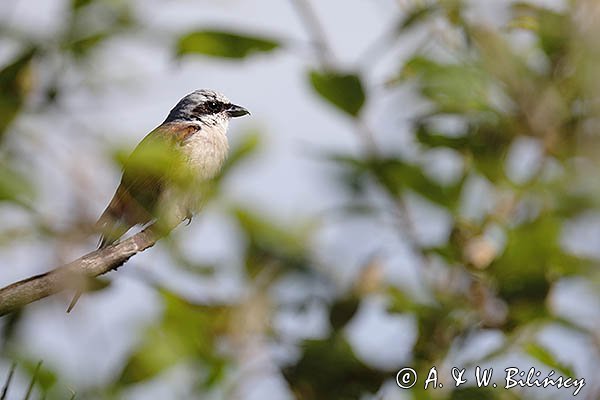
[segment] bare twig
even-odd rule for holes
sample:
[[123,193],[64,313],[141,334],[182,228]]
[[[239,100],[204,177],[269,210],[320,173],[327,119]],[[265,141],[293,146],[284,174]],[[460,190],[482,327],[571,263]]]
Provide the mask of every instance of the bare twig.
[[31,394],[40,369],[43,361],[39,361],[32,375],[30,384],[26,393],[24,400],[29,400]]
[[8,389],[12,380],[16,367],[16,363],[13,363],[10,370],[5,384],[3,388],[2,393],[0,397],[0,400],[5,400],[7,395]]
[[312,8],[308,0],[290,0],[296,9],[298,14],[310,35],[312,36],[312,41],[318,52],[320,60],[324,67],[331,67],[334,63],[333,52],[327,42],[327,37],[318,17]]
[[373,159],[378,159],[382,156],[376,141],[374,132],[364,119],[358,119],[358,118],[354,120],[355,130],[355,134],[362,143],[364,154],[366,156]]
[[83,279],[98,276],[118,268],[133,256],[153,246],[161,236],[152,229],[148,228],[125,240],[103,249],[94,251],[72,262],[40,275],[34,276],[12,284],[0,289],[0,316],[11,312],[30,303],[57,293],[68,288],[81,289]]

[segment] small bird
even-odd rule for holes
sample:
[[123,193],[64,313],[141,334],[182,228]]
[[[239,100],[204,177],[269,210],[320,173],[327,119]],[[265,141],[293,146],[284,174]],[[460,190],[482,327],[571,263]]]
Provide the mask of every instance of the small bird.
[[[233,104],[222,94],[212,90],[203,89],[194,91],[182,98],[170,112],[164,122],[145,137],[134,150],[125,164],[121,181],[111,201],[96,223],[101,236],[98,248],[105,248],[118,240],[131,228],[137,225],[152,225],[167,232],[185,220],[191,221],[193,214],[201,208],[203,187],[220,172],[228,152],[227,129],[231,118],[247,115],[249,111],[243,107]],[[69,306],[67,312],[71,311],[82,293],[78,291]]]

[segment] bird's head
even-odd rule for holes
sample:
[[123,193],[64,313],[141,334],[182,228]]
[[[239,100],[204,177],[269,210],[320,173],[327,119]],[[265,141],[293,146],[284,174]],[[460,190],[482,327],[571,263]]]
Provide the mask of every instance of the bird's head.
[[165,122],[185,121],[186,122],[198,122],[204,125],[212,126],[219,125],[226,125],[231,118],[244,116],[250,112],[243,107],[233,104],[222,94],[213,90],[201,89],[193,92],[183,97],[170,112]]

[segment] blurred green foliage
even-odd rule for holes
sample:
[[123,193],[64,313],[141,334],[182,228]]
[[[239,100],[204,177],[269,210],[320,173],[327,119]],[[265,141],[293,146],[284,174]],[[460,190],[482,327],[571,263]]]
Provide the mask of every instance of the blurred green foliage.
[[177,47],[177,51],[179,55],[192,54],[199,54],[236,59],[244,58],[254,53],[272,51],[279,47],[278,42],[274,40],[227,32],[211,30],[205,30],[190,33],[180,38]]
[[165,307],[162,321],[156,325],[150,327],[143,340],[133,352],[124,368],[118,381],[119,386],[125,386],[151,379],[160,373],[180,362],[186,361],[196,364],[201,363],[209,372],[203,384],[210,385],[221,375],[225,360],[217,351],[217,341],[220,334],[226,332],[228,321],[228,306],[209,306],[192,304],[166,291],[162,291]]
[[359,113],[365,101],[365,95],[362,83],[358,75],[352,74],[347,74],[331,71],[310,71],[310,82],[317,93],[330,103],[349,114],[356,117]]
[[30,86],[29,66],[35,53],[33,49],[25,52],[0,71],[0,135],[2,135],[18,113],[28,93]]
[[[470,17],[464,1],[414,1],[414,7],[399,14],[392,42],[407,40],[409,30],[425,30],[430,46],[420,46],[387,78],[385,87],[371,88],[362,73],[354,73],[327,60],[315,60],[307,68],[308,85],[331,109],[348,117],[362,139],[371,135],[363,118],[370,90],[391,93],[408,88],[428,106],[426,111],[410,116],[410,134],[418,148],[418,156],[407,160],[400,149],[370,147],[362,140],[362,154],[325,154],[325,159],[339,168],[331,181],[347,193],[348,204],[341,206],[349,218],[389,218],[417,257],[423,297],[385,281],[375,264],[367,262],[349,289],[335,286],[333,269],[346,266],[323,265],[313,252],[311,240],[320,227],[300,220],[297,227],[281,223],[241,204],[226,209],[242,240],[247,295],[226,304],[196,304],[165,288],[156,287],[164,307],[161,318],[145,330],[108,387],[78,391],[77,398],[117,398],[130,388],[151,381],[178,364],[201,370],[194,388],[199,397],[219,386],[227,394],[246,343],[256,336],[275,343],[289,342],[270,322],[285,308],[274,297],[272,288],[283,279],[307,279],[328,287],[330,297],[305,300],[301,308],[314,301],[326,307],[330,328],[325,338],[295,341],[298,356],[280,369],[291,391],[298,399],[355,399],[378,392],[384,383],[392,381],[398,368],[378,368],[359,358],[347,339],[346,330],[364,299],[378,296],[386,299],[388,313],[414,316],[418,332],[409,362],[423,377],[432,365],[441,365],[471,334],[491,329],[502,334],[505,344],[490,354],[480,354],[482,363],[508,352],[517,352],[564,374],[576,377],[575,362],[559,359],[553,350],[535,341],[542,327],[557,324],[589,339],[590,352],[598,352],[597,332],[566,320],[551,307],[552,292],[566,277],[581,277],[598,287],[597,261],[567,251],[562,240],[565,226],[576,217],[600,211],[600,194],[597,189],[599,137],[597,130],[600,87],[598,9],[592,0],[567,2],[562,12],[529,2],[510,4],[510,19],[499,27],[487,26]],[[85,61],[100,43],[121,32],[140,29],[126,1],[74,0],[67,28],[58,39],[61,57]],[[0,68],[0,136],[5,139],[18,115],[37,112],[27,102],[33,90],[47,90],[49,104],[60,96],[59,71],[54,71],[57,81],[41,88],[35,86],[38,69],[51,65],[46,50],[55,46],[53,40],[23,43],[22,51]],[[240,60],[254,54],[285,50],[282,39],[222,30],[202,29],[179,36],[173,51],[191,58],[200,55]],[[415,235],[416,222],[405,199],[415,195],[451,217],[451,232],[443,243],[424,245]],[[15,160],[2,147],[0,169],[0,201],[22,204],[22,198],[35,189],[18,170]],[[417,386],[408,395],[416,399],[527,399],[517,391],[447,387],[442,391],[425,391]],[[515,180],[506,167],[513,147],[522,139],[533,140],[543,156],[524,181]],[[431,175],[424,160],[443,149],[462,161],[456,179],[442,181]],[[259,134],[251,133],[237,145],[211,195],[220,198],[219,184],[245,159],[260,148]],[[464,208],[469,183],[478,178],[490,188],[483,215],[473,216]],[[60,376],[44,369],[34,373],[44,398],[62,398],[52,390],[72,383],[62,382]],[[89,32],[83,22],[86,14],[101,8],[109,17]],[[202,278],[204,273],[173,248],[173,261]],[[20,315],[7,322],[4,340],[8,349]],[[163,167],[142,157],[138,167],[146,172]],[[440,122],[448,117],[461,122],[459,132]],[[491,230],[500,231],[503,240],[495,241],[486,234]],[[33,375],[35,363],[22,362],[23,368]],[[389,201],[380,202],[368,195],[374,191]],[[515,38],[527,36],[525,49]]]

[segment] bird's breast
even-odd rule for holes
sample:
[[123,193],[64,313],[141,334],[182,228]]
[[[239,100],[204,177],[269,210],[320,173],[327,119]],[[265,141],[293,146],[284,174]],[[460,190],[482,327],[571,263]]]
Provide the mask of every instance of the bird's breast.
[[189,164],[192,171],[198,174],[199,179],[210,179],[218,174],[227,156],[229,146],[226,134],[223,129],[219,129],[219,127],[204,127],[185,140],[181,149]]

